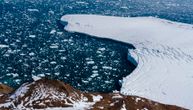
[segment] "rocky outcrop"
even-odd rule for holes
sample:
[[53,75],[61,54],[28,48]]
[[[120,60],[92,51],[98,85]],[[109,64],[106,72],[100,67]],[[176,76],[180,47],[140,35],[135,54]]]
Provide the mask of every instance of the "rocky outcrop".
[[4,85],[0,87],[0,99],[0,110],[11,110],[15,109],[20,110],[27,110],[51,108],[52,109],[56,108],[60,108],[61,110],[66,108],[70,110],[77,110],[75,109],[82,110],[135,110],[184,110],[184,108],[182,108],[175,106],[170,105],[166,105],[136,96],[125,96],[120,94],[119,92],[106,94],[94,93],[81,92],[81,91],[75,89],[69,85],[57,80],[41,79],[30,83],[26,83],[16,90],[17,91],[12,92],[12,89]]
[[10,87],[3,84],[0,84],[0,94],[8,94],[14,91],[13,90],[11,87]]

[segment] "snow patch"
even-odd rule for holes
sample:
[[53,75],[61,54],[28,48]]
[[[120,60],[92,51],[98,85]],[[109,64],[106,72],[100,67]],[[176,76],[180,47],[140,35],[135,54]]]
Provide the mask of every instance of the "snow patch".
[[27,84],[23,84],[20,88],[17,89],[17,91],[14,91],[16,92],[9,97],[12,99],[16,99],[20,97],[23,97],[25,95],[29,88]]
[[103,97],[99,95],[95,96],[93,96],[93,101],[96,102],[100,101]]

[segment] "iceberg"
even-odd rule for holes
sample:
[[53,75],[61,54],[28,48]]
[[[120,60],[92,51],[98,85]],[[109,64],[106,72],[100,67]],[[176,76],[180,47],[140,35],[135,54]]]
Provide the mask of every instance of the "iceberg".
[[83,33],[103,38],[107,38],[128,43],[133,44],[137,49],[129,50],[129,54],[128,59],[132,62],[138,66],[131,74],[124,78],[122,84],[121,93],[127,95],[139,96],[163,103],[168,104],[180,106],[190,109],[193,109],[193,94],[193,53],[193,25],[189,24],[180,23],[158,18],[150,17],[116,17],[112,16],[90,15],[64,15],[61,19],[61,21],[67,23],[64,30],[71,32],[76,32]]

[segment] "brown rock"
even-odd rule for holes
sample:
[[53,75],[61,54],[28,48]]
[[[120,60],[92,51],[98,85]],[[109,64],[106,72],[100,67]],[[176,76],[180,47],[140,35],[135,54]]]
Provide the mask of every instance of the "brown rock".
[[8,94],[12,92],[13,92],[13,88],[10,87],[3,84],[0,84],[0,94]]
[[7,110],[20,109],[24,110],[28,108],[32,109],[43,109],[49,107],[65,107],[63,108],[69,107],[73,108],[75,104],[77,107],[78,105],[77,104],[89,105],[82,108],[80,109],[91,110],[122,110],[120,109],[127,110],[138,110],[136,109],[143,110],[147,110],[145,109],[152,110],[184,110],[184,108],[179,107],[170,105],[166,105],[156,102],[143,98],[135,96],[125,96],[118,93],[100,94],[102,93],[90,93],[82,92],[78,90],[75,89],[69,85],[57,80],[42,79],[31,83],[28,83],[24,84],[10,95],[3,95],[4,99],[0,99],[0,110]]

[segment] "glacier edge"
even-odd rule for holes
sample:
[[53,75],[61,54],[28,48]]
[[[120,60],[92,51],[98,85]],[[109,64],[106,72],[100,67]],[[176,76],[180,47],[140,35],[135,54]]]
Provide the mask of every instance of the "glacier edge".
[[[137,48],[133,51],[137,56],[138,61],[138,65],[136,69],[128,76],[123,79],[123,84],[121,89],[121,93],[128,95],[134,95],[143,97],[147,98],[167,104],[178,105],[189,109],[193,109],[193,106],[191,102],[193,102],[193,95],[191,95],[193,92],[193,69],[191,65],[193,65],[193,25],[181,23],[174,22],[157,18],[149,17],[114,17],[110,16],[90,15],[66,15],[61,18],[61,21],[69,22],[65,28],[65,30],[73,32],[78,32],[96,36],[104,38],[108,38],[132,44]],[[132,57],[136,59],[135,56]]]

